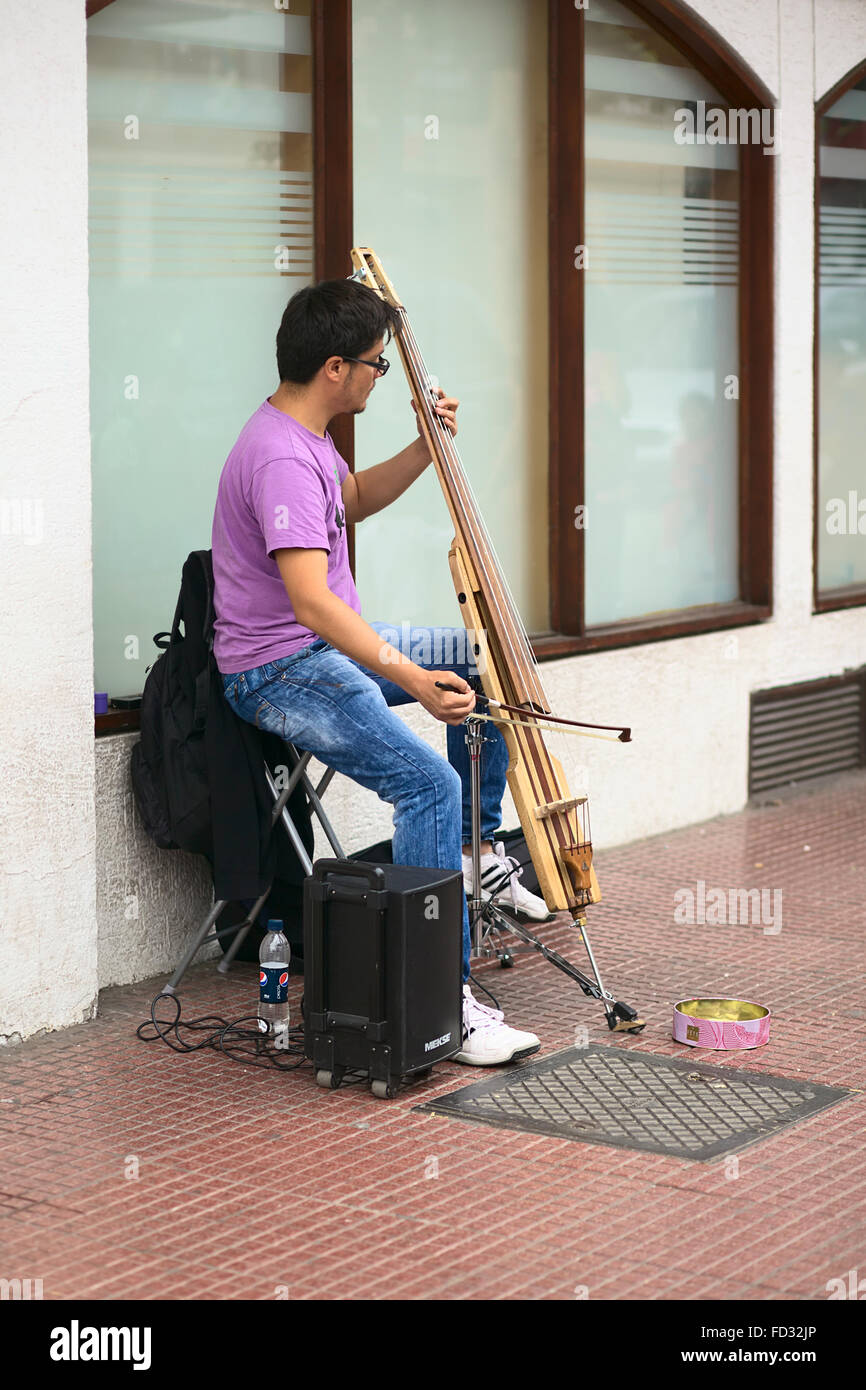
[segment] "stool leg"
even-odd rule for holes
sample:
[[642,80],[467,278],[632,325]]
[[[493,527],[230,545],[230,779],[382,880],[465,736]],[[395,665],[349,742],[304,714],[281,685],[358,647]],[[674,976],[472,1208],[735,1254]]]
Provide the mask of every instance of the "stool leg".
[[171,995],[175,994],[178,986],[193,958],[216,921],[220,913],[226,904],[227,900],[220,900],[215,902],[198,933],[188,947],[167,985],[163,988],[162,993]]
[[[306,875],[310,874],[312,870],[312,865],[303,843],[289,815],[285,804],[286,792],[280,793],[277,789],[274,779],[266,764],[265,773],[269,789],[277,804],[274,809],[278,817],[281,816],[283,823]],[[281,810],[277,811],[277,807],[282,802]]]
[[218,965],[218,973],[227,974],[235,957],[266,900],[271,890],[270,886],[256,902],[239,928],[237,933],[228,950]]
[[[313,755],[308,752],[300,753],[293,744],[288,744],[292,755],[297,760],[294,775],[299,775],[303,787],[311,806],[336,857],[345,858],[344,852],[329,818],[322,805],[321,798],[335,774],[334,768],[327,768],[318,785],[314,788],[307,772],[307,767]],[[305,871],[310,874],[311,869]]]

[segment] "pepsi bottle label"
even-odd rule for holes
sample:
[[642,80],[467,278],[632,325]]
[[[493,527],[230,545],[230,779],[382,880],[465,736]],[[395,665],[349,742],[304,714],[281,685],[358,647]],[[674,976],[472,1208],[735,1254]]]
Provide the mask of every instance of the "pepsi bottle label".
[[287,999],[287,991],[289,976],[288,966],[284,964],[261,964],[260,969],[260,1001],[264,1003],[283,1004]]

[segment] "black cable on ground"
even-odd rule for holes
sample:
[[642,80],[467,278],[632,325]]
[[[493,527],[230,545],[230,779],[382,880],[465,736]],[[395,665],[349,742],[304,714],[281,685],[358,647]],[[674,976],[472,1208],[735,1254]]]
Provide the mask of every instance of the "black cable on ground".
[[[189,1053],[210,1047],[247,1066],[272,1067],[282,1071],[293,1071],[312,1064],[305,1056],[303,1041],[304,1030],[301,1025],[288,1029],[289,1047],[276,1047],[272,1033],[263,1034],[257,1014],[243,1016],[233,1021],[227,1021],[216,1015],[207,1015],[181,1023],[181,1000],[174,994],[159,993],[151,1002],[151,1019],[140,1024],[135,1033],[144,1042],[161,1040],[176,1052]],[[170,1002],[176,1009],[174,1019],[156,1017],[156,1008],[160,1001]],[[366,1073],[347,1072],[342,1084],[357,1084],[368,1080]],[[181,1028],[194,1035],[202,1034],[197,1041],[189,1041],[181,1035]],[[254,1027],[242,1027],[251,1022]]]
[[[245,1065],[272,1066],[280,1070],[294,1070],[306,1063],[303,1046],[303,1027],[296,1027],[288,1029],[289,1047],[275,1048],[272,1033],[265,1035],[260,1029],[257,1015],[247,1015],[230,1022],[211,1014],[181,1023],[181,1001],[176,995],[160,993],[151,1002],[151,1019],[140,1024],[136,1031],[137,1037],[146,1042],[161,1040],[174,1051],[188,1053],[210,1047]],[[157,1017],[156,1009],[161,1000],[174,1006],[174,1018]],[[182,1036],[181,1029],[193,1035],[194,1041]],[[253,1023],[253,1027],[242,1027],[247,1023]]]

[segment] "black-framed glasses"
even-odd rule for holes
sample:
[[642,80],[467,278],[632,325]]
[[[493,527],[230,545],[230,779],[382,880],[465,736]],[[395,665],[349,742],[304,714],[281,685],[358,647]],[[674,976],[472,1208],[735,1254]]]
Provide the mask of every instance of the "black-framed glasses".
[[389,361],[380,355],[377,359],[362,359],[354,357],[345,357],[341,360],[372,366],[376,370],[378,374],[384,376],[389,369],[390,365]]

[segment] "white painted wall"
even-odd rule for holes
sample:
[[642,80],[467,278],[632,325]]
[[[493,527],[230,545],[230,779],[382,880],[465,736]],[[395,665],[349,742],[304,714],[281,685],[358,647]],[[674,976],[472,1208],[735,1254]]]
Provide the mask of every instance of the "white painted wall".
[[[2,808],[0,812],[0,1034],[25,1034],[85,1017],[94,997],[97,959],[94,874],[98,880],[99,983],[120,983],[169,966],[209,900],[203,862],[153,849],[135,825],[128,785],[129,735],[96,743],[98,831],[94,832],[87,425],[86,206],[83,5],[44,0],[37,10],[4,14],[0,85],[12,117],[1,125],[3,181],[17,216],[1,238],[11,330],[0,337],[3,496],[43,496],[50,548],[3,536],[0,552],[7,602],[3,605]],[[565,770],[590,791],[595,843],[602,848],[741,808],[746,800],[749,696],[753,690],[831,675],[866,663],[866,613],[863,609],[812,616],[812,246],[814,101],[866,54],[866,4],[859,0],[739,0],[696,0],[692,4],[780,99],[783,140],[776,165],[775,617],[764,625],[547,663],[543,672],[551,703],[565,715],[633,726],[633,745],[563,738]],[[390,834],[390,812],[376,796],[337,778],[328,794],[328,807],[348,851]],[[418,709],[400,715],[439,748],[445,733]],[[66,963],[48,979],[43,962],[59,943]],[[130,892],[138,895],[138,917],[125,917]]]
[[[129,770],[131,751],[139,735],[130,733],[99,738],[96,745],[96,855],[97,861],[98,985],[101,989],[158,975],[169,978],[189,938],[205,918],[213,899],[209,869],[204,857],[181,852],[160,850],[145,833],[136,808]],[[199,961],[222,954],[218,945],[210,944],[195,959]]]
[[820,99],[855,66],[866,57],[866,4],[861,0],[815,0],[815,90],[816,100]]
[[0,1035],[0,1043],[91,1017],[97,991],[91,584],[91,508],[88,406],[86,87],[84,4],[67,0],[42,0],[37,4],[4,4],[0,17],[0,163],[3,215],[0,219],[0,582]]
[[[779,29],[777,0],[692,0],[689,4],[682,3],[681,9],[696,16],[725,41],[729,48],[740,57],[773,94],[779,93]],[[781,0],[784,13],[784,25],[786,29],[799,24],[796,11],[800,8],[799,1]]]

